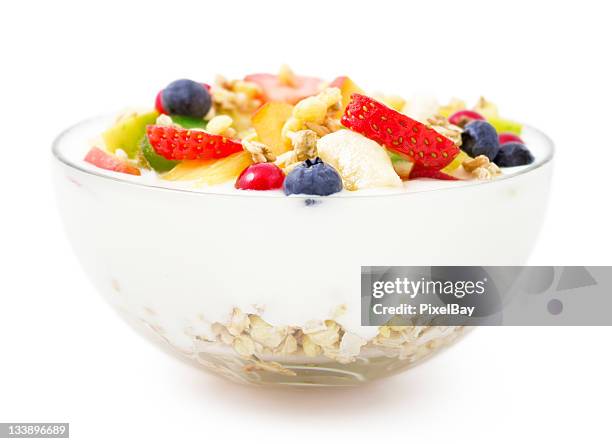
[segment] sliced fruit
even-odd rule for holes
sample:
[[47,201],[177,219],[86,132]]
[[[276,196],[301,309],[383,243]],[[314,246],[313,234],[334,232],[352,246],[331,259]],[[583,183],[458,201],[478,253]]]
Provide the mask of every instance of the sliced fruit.
[[335,168],[342,178],[345,188],[352,191],[362,189],[384,187],[402,187],[402,181],[394,169],[391,161],[384,148],[374,141],[367,138],[360,134],[349,130],[343,129],[325,136],[318,140],[317,145],[318,153],[322,160]]
[[442,172],[447,174],[451,174],[457,170],[458,168],[462,166],[462,163],[466,160],[467,160],[472,158],[466,153],[464,151],[460,151],[460,153],[455,157],[451,163],[441,170]]
[[428,178],[440,180],[460,180],[456,177],[455,177],[436,169],[425,167],[421,165],[415,164],[410,173],[409,179]]
[[169,160],[201,160],[218,159],[243,150],[241,143],[223,136],[210,134],[204,131],[192,129],[183,129],[169,126],[149,125],[146,129],[146,133],[150,143],[156,153]]
[[358,86],[347,76],[340,76],[330,83],[329,87],[336,87],[340,89],[342,97],[342,108],[337,117],[339,117],[343,114],[351,99],[352,94],[357,93],[364,94],[364,91]]
[[113,153],[118,149],[122,149],[130,158],[134,158],[139,150],[139,143],[145,133],[146,125],[154,124],[159,114],[156,110],[145,113],[135,113],[127,115],[119,119],[115,125],[102,134],[107,150]]
[[522,124],[510,120],[504,119],[497,117],[487,117],[487,121],[495,128],[498,133],[512,133],[518,135],[520,135],[522,131]]
[[252,117],[252,124],[257,134],[258,139],[270,149],[275,155],[279,155],[287,151],[290,147],[285,145],[281,132],[285,123],[292,114],[293,106],[287,103],[279,102],[268,102],[261,107]]
[[272,163],[256,163],[245,168],[236,181],[235,188],[245,190],[270,190],[282,188],[285,177],[285,175],[281,169],[276,165]]
[[186,181],[197,181],[195,185],[216,185],[236,179],[242,171],[252,163],[250,154],[244,151],[216,160],[188,160],[180,163],[167,173],[161,177],[166,180],[177,181],[183,180]]
[[517,135],[513,133],[499,133],[498,136],[499,145],[510,142],[515,142],[519,143],[524,144],[524,141]]
[[278,75],[272,74],[260,73],[256,74],[247,75],[244,80],[258,84],[263,90],[263,97],[264,101],[282,102],[294,104],[306,97],[317,94],[321,90],[322,80],[315,77],[297,76],[293,76],[293,81],[289,82],[282,80]]
[[176,161],[169,160],[157,154],[152,147],[146,135],[143,135],[140,144],[140,149],[143,157],[147,164],[154,170],[159,173],[162,173],[170,170],[176,166],[178,162]]
[[92,147],[83,160],[100,168],[112,171],[139,176],[141,173],[139,169],[131,164],[130,164],[128,160],[109,153],[97,147]]
[[390,151],[387,152],[392,163],[393,168],[399,177],[403,180],[407,180],[414,165],[414,163],[409,161],[404,157]]
[[483,116],[476,112],[471,110],[461,110],[452,114],[448,119],[451,124],[458,126],[462,128],[470,122],[474,120],[486,120]]
[[208,121],[201,119],[203,118],[198,118],[186,116],[175,115],[171,115],[172,122],[186,129],[191,129],[196,128],[205,129]]
[[375,141],[390,150],[405,155],[410,161],[430,168],[441,169],[448,165],[461,150],[450,140],[425,125],[406,116],[366,96],[359,94],[353,94],[352,99],[341,121],[343,125]]

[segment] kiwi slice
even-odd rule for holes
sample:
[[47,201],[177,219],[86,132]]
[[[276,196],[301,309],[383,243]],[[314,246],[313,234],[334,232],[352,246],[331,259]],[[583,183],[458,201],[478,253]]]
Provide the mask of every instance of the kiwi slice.
[[158,173],[166,172],[170,170],[180,162],[169,160],[157,154],[151,145],[146,134],[141,139],[139,145],[140,151],[143,157],[150,167]]

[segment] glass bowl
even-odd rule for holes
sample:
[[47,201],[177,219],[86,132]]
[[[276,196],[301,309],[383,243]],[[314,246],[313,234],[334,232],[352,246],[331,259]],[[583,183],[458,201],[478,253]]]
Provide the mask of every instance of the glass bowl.
[[95,136],[110,125],[111,118],[95,118],[76,125],[63,132],[53,144],[55,182],[59,205],[68,236],[83,267],[96,288],[130,325],[168,352],[235,381],[263,385],[314,386],[354,386],[410,368],[461,337],[464,327],[366,327],[360,325],[360,266],[371,265],[524,265],[536,240],[545,211],[551,178],[553,149],[551,141],[537,129],[526,127],[522,136],[533,151],[537,162],[527,167],[507,170],[502,178],[488,182],[443,182],[419,181],[400,192],[342,195],[311,199],[265,193],[212,192],[169,188],[157,182],[97,169],[81,161]]

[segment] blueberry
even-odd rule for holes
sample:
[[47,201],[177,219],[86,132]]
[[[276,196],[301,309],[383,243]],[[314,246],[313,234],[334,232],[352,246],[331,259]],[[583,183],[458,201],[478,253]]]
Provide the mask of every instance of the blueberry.
[[499,152],[493,161],[500,167],[511,167],[531,164],[534,160],[534,157],[525,145],[517,142],[509,142],[501,145]]
[[173,114],[198,118],[202,118],[209,112],[212,102],[210,94],[204,85],[188,79],[180,79],[169,84],[162,92],[162,99],[163,109],[169,114]]
[[302,194],[326,196],[341,191],[343,187],[341,177],[335,169],[318,158],[311,160],[307,160],[294,168],[286,177],[284,183],[284,191],[286,195],[297,194]]
[[472,157],[476,157],[480,155],[484,155],[490,159],[494,159],[497,155],[499,150],[499,144],[497,132],[491,124],[483,120],[474,120],[465,126],[464,131],[462,134],[462,150]]

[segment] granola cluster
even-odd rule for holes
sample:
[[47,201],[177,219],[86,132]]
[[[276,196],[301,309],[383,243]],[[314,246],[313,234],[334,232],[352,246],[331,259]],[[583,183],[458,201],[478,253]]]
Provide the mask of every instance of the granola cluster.
[[300,327],[271,325],[258,314],[245,313],[238,308],[234,308],[228,323],[216,322],[212,324],[213,339],[195,338],[202,343],[219,343],[232,348],[238,357],[246,361],[243,371],[263,370],[294,377],[295,372],[276,361],[283,361],[289,356],[297,357],[302,356],[306,362],[312,359],[323,357],[341,364],[351,364],[364,352],[375,351],[391,358],[416,361],[453,340],[460,334],[463,327],[406,326],[385,326],[379,327],[377,336],[368,341],[353,333],[346,331],[336,320],[311,321]]

